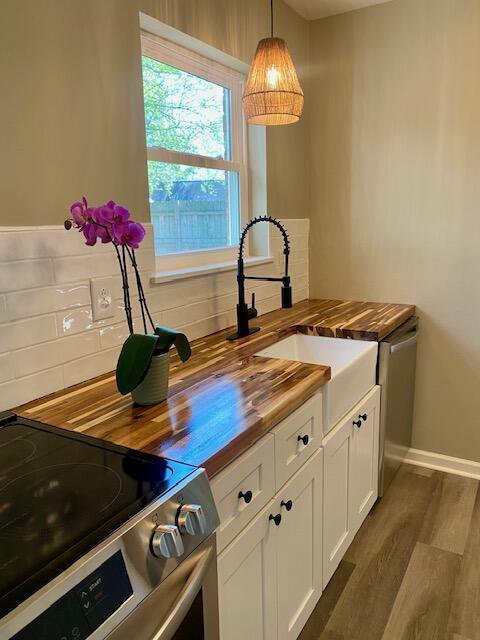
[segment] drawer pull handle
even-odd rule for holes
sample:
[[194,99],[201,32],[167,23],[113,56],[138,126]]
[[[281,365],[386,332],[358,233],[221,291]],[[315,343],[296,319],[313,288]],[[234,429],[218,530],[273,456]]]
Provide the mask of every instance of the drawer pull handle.
[[281,504],[282,505],[280,506],[285,507],[288,512],[291,511],[291,510],[293,506],[293,501],[291,500],[283,501],[282,499]]
[[300,441],[303,442],[304,447],[305,446],[308,444],[309,440],[309,436],[310,435],[306,434],[303,436],[300,435],[297,437],[297,441],[300,442]]
[[361,420],[355,421],[354,419],[353,424],[353,425],[359,428],[363,425],[362,424]]
[[273,520],[276,526],[279,526],[281,522],[282,517],[280,513],[276,514],[277,515],[270,514],[269,519],[270,520],[268,521]]
[[238,495],[238,498],[241,499],[242,499],[242,497],[246,504],[249,504],[251,501],[253,496],[252,491],[249,490],[245,492],[240,491]]
[[367,413],[363,413],[365,414],[360,414],[359,417],[361,419],[364,421],[366,421],[368,416]]

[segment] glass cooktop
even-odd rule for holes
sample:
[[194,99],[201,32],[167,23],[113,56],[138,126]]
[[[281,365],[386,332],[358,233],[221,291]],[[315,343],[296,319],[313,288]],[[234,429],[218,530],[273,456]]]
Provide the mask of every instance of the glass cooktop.
[[90,550],[144,507],[189,475],[195,468],[184,464],[117,446],[106,442],[11,415],[11,419],[0,420],[0,618]]

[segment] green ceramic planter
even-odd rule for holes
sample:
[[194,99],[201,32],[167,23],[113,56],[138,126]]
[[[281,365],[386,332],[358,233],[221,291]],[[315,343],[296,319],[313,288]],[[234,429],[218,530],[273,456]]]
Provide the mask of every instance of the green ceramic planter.
[[166,399],[168,394],[169,369],[170,355],[168,353],[153,356],[147,373],[142,381],[131,393],[133,399],[136,404],[144,406],[156,404]]

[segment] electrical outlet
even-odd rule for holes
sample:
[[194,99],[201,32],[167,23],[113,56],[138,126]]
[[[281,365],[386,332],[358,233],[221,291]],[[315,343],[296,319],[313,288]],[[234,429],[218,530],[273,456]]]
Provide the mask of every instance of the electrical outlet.
[[112,295],[112,277],[90,279],[90,289],[92,306],[93,320],[95,321],[113,317],[114,313]]

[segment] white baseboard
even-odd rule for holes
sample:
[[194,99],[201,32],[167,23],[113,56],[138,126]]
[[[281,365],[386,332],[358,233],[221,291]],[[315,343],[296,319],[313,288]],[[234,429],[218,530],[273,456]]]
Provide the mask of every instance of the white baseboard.
[[405,463],[437,470],[447,473],[455,474],[480,480],[480,462],[473,461],[449,456],[437,453],[410,448],[405,459]]

